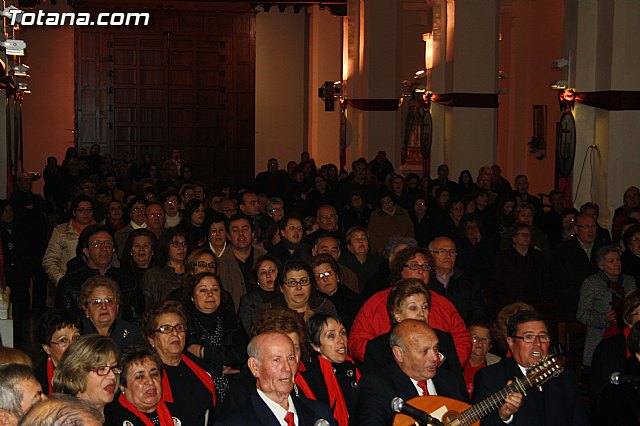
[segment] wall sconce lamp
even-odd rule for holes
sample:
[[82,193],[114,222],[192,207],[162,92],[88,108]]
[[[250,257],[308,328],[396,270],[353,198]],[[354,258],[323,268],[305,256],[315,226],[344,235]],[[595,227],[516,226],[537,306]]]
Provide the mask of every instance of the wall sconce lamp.
[[15,75],[13,76],[25,77],[29,77],[29,66],[22,64],[18,64],[9,69],[9,73]]
[[565,80],[558,80],[550,82],[550,88],[555,90],[559,90],[568,88],[568,82]]
[[552,62],[551,67],[553,69],[560,69],[568,66],[569,64],[569,60],[562,58],[560,59],[558,59]]
[[433,68],[433,33],[424,33],[422,38],[425,43],[425,67],[427,70]]
[[23,93],[31,93],[31,91],[28,85],[28,83],[24,82],[19,82],[17,85],[17,90]]
[[9,55],[23,56],[26,48],[26,43],[21,40],[7,39],[7,40],[0,42],[0,46],[6,48],[6,54]]

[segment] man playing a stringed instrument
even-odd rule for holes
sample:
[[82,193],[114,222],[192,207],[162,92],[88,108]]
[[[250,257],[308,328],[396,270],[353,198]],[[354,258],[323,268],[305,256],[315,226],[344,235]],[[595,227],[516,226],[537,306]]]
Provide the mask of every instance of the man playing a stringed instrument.
[[462,401],[467,401],[465,388],[459,384],[451,370],[438,369],[438,339],[435,333],[425,322],[412,319],[407,319],[395,326],[390,336],[390,343],[395,361],[385,369],[365,374],[359,383],[360,396],[356,415],[355,424],[359,426],[386,426],[391,425],[394,415],[390,403],[394,397],[399,397],[405,400],[422,395],[442,395]]
[[[567,426],[585,426],[589,424],[581,397],[577,379],[573,371],[565,370],[542,386],[531,388],[522,400],[521,406],[515,410],[504,404],[496,411],[486,416],[481,422],[482,426],[510,424],[520,426]],[[507,327],[507,342],[512,357],[504,358],[498,363],[479,370],[475,376],[473,399],[474,403],[484,400],[503,388],[515,377],[521,378],[526,375],[529,368],[540,363],[547,356],[550,345],[550,337],[547,324],[537,312],[532,310],[523,310],[512,316]]]

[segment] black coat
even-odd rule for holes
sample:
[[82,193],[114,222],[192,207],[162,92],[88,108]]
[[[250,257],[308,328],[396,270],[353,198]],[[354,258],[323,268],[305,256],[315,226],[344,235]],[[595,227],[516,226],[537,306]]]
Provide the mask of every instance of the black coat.
[[[577,379],[573,371],[566,370],[557,377],[553,378],[542,386],[542,391],[531,389],[524,398],[521,406],[510,425],[517,426],[588,426],[588,422]],[[523,374],[513,358],[503,358],[500,362],[479,370],[476,374],[474,382],[473,403],[477,403],[507,386],[507,381],[515,377],[523,377]],[[498,414],[498,409],[481,420],[481,426],[487,426],[491,425],[500,426],[504,425]]]
[[590,395],[592,400],[598,397],[602,391],[606,388],[610,381],[610,374],[615,371],[619,372],[623,369],[627,355],[627,341],[624,334],[620,333],[602,340],[596,347],[594,351],[590,371],[590,381],[589,379]]
[[[251,395],[250,399],[241,406],[231,411],[215,422],[215,426],[280,426],[280,423],[273,413],[261,398],[255,390]],[[330,425],[336,426],[336,423],[329,409],[325,404],[305,398],[293,398],[293,402],[297,412],[299,421],[297,426],[313,426],[317,419],[324,419],[328,421]]]
[[445,297],[451,301],[466,324],[477,322],[487,322],[489,319],[484,302],[481,285],[470,277],[469,275],[456,268],[453,273],[446,288],[434,277],[429,284],[430,288],[437,293]]
[[553,289],[552,299],[556,308],[556,315],[558,320],[575,321],[581,285],[585,278],[598,272],[598,269],[595,262],[595,254],[599,247],[594,243],[591,252],[591,261],[579,243],[577,237],[575,237],[570,240],[561,243],[556,246],[551,264]]
[[[418,392],[408,376],[400,369],[396,363],[392,362],[387,368],[364,375],[359,383],[359,389],[360,395],[354,424],[358,426],[386,426],[391,425],[395,413],[391,409],[391,402],[394,397],[399,397],[405,400],[418,396]],[[433,380],[438,395],[452,398],[467,402],[468,397],[463,382],[462,387],[450,371],[439,369]]]
[[[593,424],[605,424],[609,426],[636,426],[640,424],[640,387],[635,387],[631,384],[627,383],[622,383],[618,385],[609,384],[595,402],[593,408],[592,418]],[[634,354],[626,360],[621,372],[637,377],[640,375],[640,362]]]

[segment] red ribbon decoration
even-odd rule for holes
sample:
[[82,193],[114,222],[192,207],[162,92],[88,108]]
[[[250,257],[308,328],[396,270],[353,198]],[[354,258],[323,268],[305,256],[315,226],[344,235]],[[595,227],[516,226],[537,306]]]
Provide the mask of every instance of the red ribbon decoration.
[[[118,401],[121,405],[133,414],[143,422],[147,426],[154,426],[150,419],[136,408],[125,396],[124,394],[120,394]],[[160,422],[160,426],[174,426],[173,419],[165,403],[161,400],[156,407],[156,411],[158,415]]]
[[[339,426],[348,426],[349,422],[349,415],[345,399],[333,369],[331,362],[322,356],[318,356],[319,363],[328,393],[329,397],[329,406],[334,407],[333,412],[334,416]],[[356,381],[360,381],[360,373],[351,357],[347,356],[346,360],[352,363],[356,372]]]
[[[198,378],[212,394],[214,408],[216,405],[216,395],[214,383],[212,377],[208,373],[189,358],[186,355],[182,354],[181,359]],[[162,401],[172,403],[174,402],[171,387],[166,373],[164,374],[162,380],[162,386],[163,392]]]

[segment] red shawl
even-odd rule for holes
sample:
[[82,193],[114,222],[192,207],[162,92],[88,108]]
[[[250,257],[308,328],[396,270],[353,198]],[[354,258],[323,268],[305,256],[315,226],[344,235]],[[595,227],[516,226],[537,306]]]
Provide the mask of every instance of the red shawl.
[[[119,403],[143,422],[147,426],[154,426],[150,419],[144,414],[137,409],[131,402],[127,400],[124,394],[121,394],[118,399]],[[161,400],[156,407],[156,411],[158,415],[160,422],[160,426],[174,426],[173,419],[168,409],[163,401]]]
[[317,400],[317,398],[304,378],[300,373],[306,371],[306,367],[301,360],[298,367],[298,371],[294,379],[294,383],[301,389],[305,397],[310,399]]
[[[339,426],[347,426],[349,423],[349,416],[345,399],[333,369],[331,362],[322,356],[318,356],[319,363],[328,393],[330,406],[334,407],[333,414]],[[346,361],[351,362],[354,366],[356,373],[356,381],[360,382],[360,373],[351,357],[347,356]]]
[[[216,406],[216,394],[213,379],[208,373],[189,358],[184,353],[181,357],[181,361],[185,363],[211,393],[213,397],[213,405]],[[174,402],[170,385],[167,374],[163,374],[162,383],[163,394],[162,401],[171,403]]]
[[48,396],[52,396],[53,392],[52,385],[52,380],[54,372],[54,366],[52,361],[50,357],[47,360],[46,367],[47,379],[47,383],[49,387],[49,391]]

